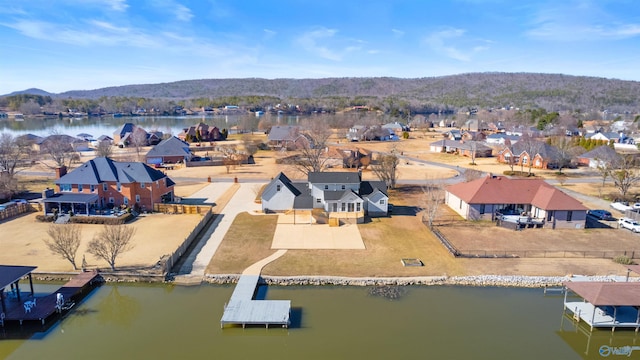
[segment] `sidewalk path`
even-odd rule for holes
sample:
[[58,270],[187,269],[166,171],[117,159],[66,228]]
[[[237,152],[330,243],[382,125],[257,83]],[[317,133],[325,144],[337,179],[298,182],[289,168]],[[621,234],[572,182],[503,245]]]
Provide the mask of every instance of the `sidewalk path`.
[[[202,240],[206,243],[197,254],[192,264],[188,261],[184,266],[191,266],[190,275],[204,276],[205,270],[231,225],[237,214],[244,212],[253,212],[261,209],[260,204],[255,203],[255,183],[242,183],[233,197],[222,210],[222,213],[218,215],[208,231],[212,231],[209,237]],[[180,272],[183,275],[182,268]]]
[[277,251],[271,255],[255,263],[247,268],[243,271],[242,275],[260,275],[262,268],[271,262],[275,260],[284,255],[288,251],[285,249],[277,250]]

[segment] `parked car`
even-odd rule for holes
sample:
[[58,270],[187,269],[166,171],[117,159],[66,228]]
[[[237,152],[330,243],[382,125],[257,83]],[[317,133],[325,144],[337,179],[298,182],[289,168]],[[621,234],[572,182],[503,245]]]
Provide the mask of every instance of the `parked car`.
[[599,209],[595,209],[597,210],[588,210],[586,215],[590,215],[600,220],[605,220],[610,221],[616,219],[612,216],[611,212],[605,210]]
[[620,218],[618,221],[620,228],[624,228],[632,231],[636,233],[640,233],[640,223],[632,219],[628,218]]
[[614,202],[609,205],[612,207],[612,208],[621,212],[626,212],[624,211],[629,210],[633,209],[633,207],[628,205],[628,203],[622,202]]

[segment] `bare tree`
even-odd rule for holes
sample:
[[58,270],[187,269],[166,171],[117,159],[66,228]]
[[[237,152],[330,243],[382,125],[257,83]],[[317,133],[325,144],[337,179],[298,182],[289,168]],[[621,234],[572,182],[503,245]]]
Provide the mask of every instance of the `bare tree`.
[[95,152],[96,156],[99,157],[111,157],[113,154],[113,148],[111,144],[107,141],[100,141],[97,146]]
[[43,240],[51,252],[58,255],[67,260],[72,264],[74,270],[78,270],[75,261],[76,254],[80,244],[81,234],[81,229],[78,225],[72,224],[51,224],[48,229],[47,232],[52,241]]
[[558,136],[550,139],[551,145],[555,147],[555,152],[553,156],[553,159],[556,163],[558,167],[558,173],[562,173],[562,169],[570,165],[574,157],[578,154],[579,150],[570,137],[564,136]]
[[483,177],[483,172],[479,170],[473,169],[465,169],[464,173],[463,174],[465,181],[466,182],[474,180]]
[[637,169],[635,160],[632,155],[627,155],[621,157],[608,171],[608,175],[612,180],[622,199],[626,199],[628,192],[632,186],[640,182],[640,174]]
[[[531,137],[524,135],[516,144],[518,148],[522,150],[521,154],[518,154],[522,169],[524,166],[524,162],[526,159],[528,170],[528,174],[531,175],[532,171],[534,157],[541,152],[543,145],[541,142]],[[523,155],[524,152],[527,155]]]
[[317,120],[309,120],[306,125],[306,129],[302,132],[301,136],[296,142],[299,154],[298,158],[294,163],[296,168],[305,174],[312,172],[320,172],[325,170],[328,159],[326,155],[327,145],[328,140],[332,133],[326,122]]
[[399,164],[399,158],[396,154],[395,149],[391,149],[393,150],[388,154],[380,154],[376,162],[371,164],[371,168],[381,181],[385,182],[388,188],[394,189],[397,181],[397,167]]
[[41,152],[44,154],[49,156],[56,166],[53,167],[60,167],[65,166],[70,167],[73,161],[79,157],[72,144],[73,138],[67,135],[60,134],[55,131],[45,139],[41,146]]
[[258,150],[258,146],[254,140],[248,135],[244,135],[242,138],[243,148],[244,146],[244,152],[249,156],[253,156]]
[[430,229],[432,228],[435,220],[439,214],[440,206],[444,201],[444,189],[442,183],[436,182],[431,182],[423,186],[422,185],[423,199],[423,209],[424,207],[423,221],[426,221]]
[[106,261],[110,265],[111,270],[115,271],[115,263],[118,256],[134,247],[131,241],[136,229],[126,225],[105,225],[102,231],[99,233],[89,242],[87,251],[91,254]]
[[29,157],[29,144],[18,139],[7,133],[2,133],[0,136],[0,171],[2,174],[0,177],[0,191],[8,194],[12,194],[17,191],[17,181],[15,176],[19,168],[26,165]]
[[232,168],[239,164],[241,159],[245,155],[237,150],[236,145],[226,145],[224,146],[220,146],[216,147],[216,151],[220,152],[223,157],[223,163],[226,168],[227,174],[229,174]]
[[136,126],[132,131],[129,139],[129,143],[135,148],[138,162],[140,160],[140,154],[141,148],[147,145],[147,132],[140,127]]

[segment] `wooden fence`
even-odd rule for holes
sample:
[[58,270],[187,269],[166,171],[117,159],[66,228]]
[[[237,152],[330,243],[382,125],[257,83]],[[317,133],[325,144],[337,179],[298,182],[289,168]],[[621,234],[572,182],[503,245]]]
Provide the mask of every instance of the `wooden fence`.
[[32,204],[16,204],[16,205],[8,207],[8,208],[2,211],[0,211],[0,221],[14,217],[24,213],[31,212],[36,210],[37,209],[32,206]]
[[212,218],[214,214],[211,207],[209,207],[207,212],[204,215],[202,219],[185,239],[182,243],[174,252],[162,260],[164,261],[163,268],[163,272],[165,275],[170,272],[173,267],[180,258],[186,251],[198,235],[208,223]]
[[152,211],[168,214],[205,214],[211,211],[212,207],[213,206],[207,205],[177,204],[173,203],[155,203]]

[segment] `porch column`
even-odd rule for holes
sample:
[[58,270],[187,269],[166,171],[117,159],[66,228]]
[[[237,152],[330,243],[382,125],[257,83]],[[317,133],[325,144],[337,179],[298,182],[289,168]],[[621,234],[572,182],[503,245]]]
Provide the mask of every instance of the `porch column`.
[[85,203],[86,213],[87,216],[89,216],[89,203],[87,203],[89,202]]
[[34,296],[34,292],[32,279],[32,275],[33,274],[29,273],[29,281],[31,293],[32,298]]
[[0,289],[0,301],[1,305],[2,313],[6,313],[7,312],[6,308],[4,292],[4,289]]

